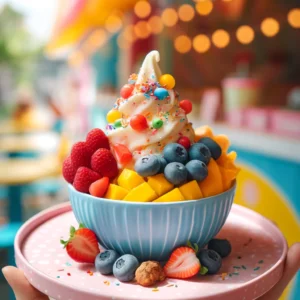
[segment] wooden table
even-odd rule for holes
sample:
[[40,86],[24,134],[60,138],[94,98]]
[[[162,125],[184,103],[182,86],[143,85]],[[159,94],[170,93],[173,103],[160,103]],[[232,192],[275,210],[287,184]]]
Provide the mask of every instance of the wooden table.
[[4,185],[8,187],[9,211],[9,216],[10,222],[22,222],[22,202],[24,187],[29,184],[37,180],[61,174],[61,163],[58,158],[54,155],[47,155],[40,158],[36,158],[20,159],[16,158],[12,159],[6,159],[0,160],[0,185]]

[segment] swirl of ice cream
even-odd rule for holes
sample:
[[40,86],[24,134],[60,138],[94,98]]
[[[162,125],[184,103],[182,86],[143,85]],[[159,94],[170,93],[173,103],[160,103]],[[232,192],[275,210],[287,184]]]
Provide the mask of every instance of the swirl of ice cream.
[[[127,99],[119,98],[113,108],[117,110],[122,114],[122,127],[116,128],[110,125],[107,126],[107,134],[111,144],[113,145],[117,143],[126,145],[128,149],[132,152],[134,160],[146,154],[158,154],[162,152],[165,145],[177,141],[180,137],[185,136],[194,142],[194,131],[191,125],[188,121],[184,111],[179,106],[178,99],[178,95],[173,89],[168,91],[169,96],[160,101],[154,94],[155,89],[160,87],[159,80],[161,73],[158,63],[160,59],[159,51],[152,51],[146,56],[138,75],[132,74],[129,79],[129,84],[134,84],[134,88],[131,96]],[[138,114],[145,116],[148,122],[148,128],[141,132],[133,129],[130,125],[130,118]],[[163,121],[163,126],[158,129],[153,128],[152,123],[153,119],[159,119]]]

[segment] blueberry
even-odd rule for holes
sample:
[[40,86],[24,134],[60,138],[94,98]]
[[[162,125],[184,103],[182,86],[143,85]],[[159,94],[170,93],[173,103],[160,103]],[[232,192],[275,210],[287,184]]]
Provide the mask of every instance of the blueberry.
[[159,100],[163,100],[169,96],[169,95],[168,91],[164,88],[156,88],[154,92],[154,97],[155,95],[158,99]]
[[208,249],[202,249],[197,255],[200,261],[201,265],[202,266],[206,267],[208,270],[207,274],[216,274],[220,269],[222,265],[222,260],[219,254],[216,252],[212,250]]
[[225,239],[212,239],[208,244],[208,249],[214,250],[216,252],[223,258],[228,256],[231,252],[231,245],[229,241]]
[[164,173],[164,170],[167,164],[167,162],[162,156],[158,155],[157,156],[157,157],[160,163],[160,168],[158,172],[159,173]]
[[205,138],[201,138],[199,142],[207,146],[209,149],[211,153],[211,156],[216,160],[221,156],[222,152],[222,150],[220,146],[212,139],[208,137],[203,137]]
[[139,265],[139,262],[135,256],[128,254],[122,256],[116,260],[113,266],[113,275],[119,280],[124,282],[128,282],[133,280],[135,276],[135,272]]
[[208,170],[206,165],[204,162],[197,160],[191,160],[186,164],[186,168],[188,173],[188,180],[193,180],[200,181],[204,180],[207,176],[208,174]]
[[177,162],[172,162],[167,165],[164,171],[164,174],[167,180],[171,183],[175,185],[179,185],[185,183],[187,180],[187,171],[186,167],[182,164]]
[[166,145],[163,151],[164,158],[165,158],[167,162],[178,162],[183,164],[187,163],[188,159],[188,154],[186,149],[181,145],[177,143],[173,143]]
[[154,175],[158,173],[160,169],[161,165],[157,155],[148,155],[146,156],[144,156],[138,159],[135,164],[135,171],[140,175],[144,177],[146,177]]
[[207,166],[211,158],[211,154],[209,148],[205,145],[201,143],[194,143],[189,150],[189,154],[190,160],[199,160],[203,162],[204,162]]
[[113,270],[113,266],[115,262],[119,257],[119,255],[116,251],[112,250],[107,250],[105,251],[100,253],[96,256],[95,263],[95,267],[97,271],[104,275],[112,274]]

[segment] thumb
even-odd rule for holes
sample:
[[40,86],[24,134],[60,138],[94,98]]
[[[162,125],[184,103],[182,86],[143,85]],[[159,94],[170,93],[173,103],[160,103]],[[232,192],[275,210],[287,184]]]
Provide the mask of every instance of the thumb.
[[9,266],[2,269],[3,274],[9,284],[13,290],[16,298],[16,300],[48,300],[49,298],[37,290],[31,285],[30,284],[26,278],[23,272],[18,269],[14,267]]
[[297,243],[292,246],[291,247],[288,252],[284,269],[282,277],[278,283],[277,285],[266,294],[262,297],[261,296],[260,300],[280,299],[279,298],[289,283],[293,278],[296,274],[300,267],[300,243]]

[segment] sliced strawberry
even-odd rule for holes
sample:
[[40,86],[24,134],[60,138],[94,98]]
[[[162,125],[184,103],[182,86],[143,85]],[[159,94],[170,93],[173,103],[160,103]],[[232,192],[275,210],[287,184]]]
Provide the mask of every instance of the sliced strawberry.
[[129,163],[132,159],[133,158],[132,154],[128,148],[125,145],[121,144],[115,144],[114,146],[113,144],[113,149],[119,163],[124,166],[125,165]]
[[186,279],[195,276],[200,270],[201,266],[199,260],[196,255],[195,251],[189,247],[180,247],[173,251],[170,258],[164,267],[164,271],[167,277],[172,278],[182,279]]
[[99,248],[97,238],[94,232],[80,224],[77,230],[71,225],[70,232],[70,237],[68,241],[61,240],[61,244],[63,244],[66,249],[69,256],[75,261],[81,263],[94,263],[96,257],[100,251]]
[[89,190],[90,194],[96,197],[103,197],[107,190],[109,185],[109,179],[108,177],[104,177],[94,182],[90,185]]

